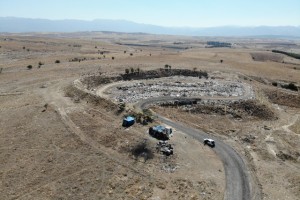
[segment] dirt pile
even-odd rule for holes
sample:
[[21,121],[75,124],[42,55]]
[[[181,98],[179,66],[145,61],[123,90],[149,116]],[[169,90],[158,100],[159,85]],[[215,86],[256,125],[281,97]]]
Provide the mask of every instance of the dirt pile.
[[235,118],[242,118],[240,119],[252,118],[266,120],[273,120],[277,118],[275,113],[269,108],[265,105],[261,104],[258,102],[254,100],[247,100],[245,101],[237,101],[229,103],[224,102],[220,104],[215,104],[210,102],[209,104],[198,104],[190,108],[186,109],[188,111],[193,113],[210,114],[226,115],[230,115]]
[[265,89],[264,92],[271,102],[277,104],[291,107],[300,108],[300,95],[289,93],[277,90],[271,90]]

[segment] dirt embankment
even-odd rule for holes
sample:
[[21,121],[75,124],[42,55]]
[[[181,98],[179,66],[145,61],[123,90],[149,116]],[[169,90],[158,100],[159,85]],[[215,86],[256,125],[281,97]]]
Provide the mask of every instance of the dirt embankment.
[[200,77],[208,78],[208,73],[204,71],[200,71],[185,69],[164,69],[160,68],[160,69],[144,71],[136,71],[130,72],[123,74],[118,75],[120,76],[113,76],[107,77],[100,74],[100,75],[89,76],[82,79],[81,82],[85,85],[86,85],[88,89],[101,85],[123,80],[136,80],[149,79],[166,77],[175,76],[188,76],[197,77],[202,78]]
[[285,106],[287,106],[291,107],[300,108],[300,95],[294,94],[289,93],[277,90],[275,90],[265,89],[264,92],[271,102],[277,104]]
[[262,104],[255,100],[244,100],[240,101],[229,102],[221,101],[216,102],[214,101],[209,101],[201,103],[201,101],[197,104],[190,100],[189,105],[183,104],[163,104],[160,106],[165,106],[176,107],[181,105],[183,110],[196,114],[209,114],[228,115],[238,119],[252,119],[269,120],[273,120],[277,119],[276,113],[268,107],[266,105]]

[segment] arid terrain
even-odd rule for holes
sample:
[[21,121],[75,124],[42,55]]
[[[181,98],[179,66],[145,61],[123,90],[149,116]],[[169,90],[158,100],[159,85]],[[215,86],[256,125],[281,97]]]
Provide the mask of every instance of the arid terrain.
[[[80,33],[0,34],[0,199],[153,199],[226,199],[226,177],[224,163],[217,152],[217,148],[211,148],[182,131],[174,129],[169,142],[174,147],[174,155],[167,156],[156,150],[158,140],[148,134],[149,127],[159,124],[163,124],[157,116],[163,116],[177,123],[206,133],[234,149],[242,159],[248,176],[252,199],[280,199],[291,200],[300,199],[300,60],[281,54],[272,52],[273,49],[300,54],[300,41],[283,39],[235,38],[213,38],[103,32],[84,32]],[[197,97],[197,103],[170,101],[152,104],[147,111],[155,121],[148,123],[136,123],[128,128],[122,127],[123,116],[130,114],[140,114],[136,103],[145,99],[164,97]],[[231,47],[208,48],[207,41],[219,41],[231,43]]]

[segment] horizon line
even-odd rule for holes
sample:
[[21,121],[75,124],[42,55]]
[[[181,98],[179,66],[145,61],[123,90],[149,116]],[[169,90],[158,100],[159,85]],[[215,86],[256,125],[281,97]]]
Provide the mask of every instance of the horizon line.
[[160,25],[148,23],[143,23],[129,20],[125,19],[110,19],[106,18],[88,19],[77,19],[71,18],[61,19],[57,19],[37,18],[25,17],[5,16],[0,16],[0,18],[15,18],[22,19],[39,20],[58,21],[78,21],[91,22],[99,20],[104,20],[119,21],[123,21],[138,24],[155,26],[169,28],[188,28],[193,29],[204,28],[208,28],[227,27],[244,28],[248,28],[267,27],[300,27],[300,23],[299,25],[226,25],[206,26],[199,27],[193,26],[172,26]]

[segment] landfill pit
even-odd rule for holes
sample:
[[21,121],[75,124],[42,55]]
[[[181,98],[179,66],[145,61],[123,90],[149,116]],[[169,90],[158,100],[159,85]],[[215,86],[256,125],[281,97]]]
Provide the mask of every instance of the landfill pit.
[[[139,101],[139,100],[151,98],[164,97],[168,96],[173,97],[224,97],[224,99],[232,97],[243,97],[247,91],[253,93],[250,85],[236,81],[230,81],[210,79],[200,79],[196,77],[188,77],[177,76],[173,77],[168,77],[149,80],[144,80],[127,82],[123,82],[118,85],[107,90],[106,92],[110,97],[110,98],[116,102],[134,103]],[[254,95],[250,95],[246,98],[250,98]]]

